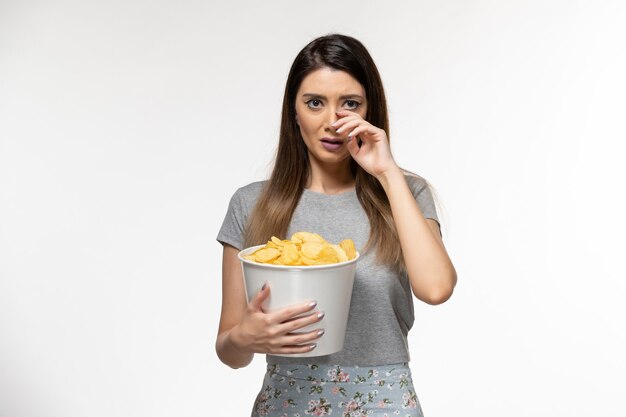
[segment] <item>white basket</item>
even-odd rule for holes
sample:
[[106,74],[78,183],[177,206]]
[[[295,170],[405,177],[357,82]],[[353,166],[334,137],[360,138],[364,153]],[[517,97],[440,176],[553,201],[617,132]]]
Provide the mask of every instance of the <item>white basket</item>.
[[[324,335],[317,339],[304,344],[317,343],[317,347],[310,352],[291,354],[283,354],[275,356],[304,357],[310,357],[326,355],[338,352],[343,349],[346,328],[356,268],[356,262],[359,257],[358,251],[354,259],[340,263],[309,266],[287,266],[258,263],[244,259],[243,255],[247,255],[264,246],[260,245],[242,250],[238,255],[242,265],[245,286],[248,303],[256,295],[266,281],[270,288],[270,296],[262,303],[262,308],[266,313],[273,312],[282,308],[312,300],[317,300],[316,310],[326,312],[322,320],[297,330],[297,334],[311,331],[320,328],[325,330]],[[311,314],[307,312],[302,315]]]

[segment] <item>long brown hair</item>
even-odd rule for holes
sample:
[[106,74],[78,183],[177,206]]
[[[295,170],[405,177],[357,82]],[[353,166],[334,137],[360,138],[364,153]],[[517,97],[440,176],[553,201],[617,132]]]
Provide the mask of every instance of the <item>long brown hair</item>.
[[[313,71],[325,67],[347,72],[360,82],[364,88],[368,104],[365,120],[389,134],[387,106],[382,81],[374,61],[362,43],[351,37],[338,34],[332,34],[317,38],[304,47],[295,58],[289,73],[284,94],[279,141],[273,170],[269,180],[265,185],[252,212],[246,230],[245,242],[247,247],[264,243],[273,235],[285,238],[293,214],[302,194],[309,175],[309,163],[308,152],[296,121],[295,101],[297,92],[303,79]],[[351,159],[350,166],[355,179],[356,194],[369,219],[371,231],[365,250],[375,246],[378,261],[400,271],[404,269],[404,262],[388,199],[380,182]]]

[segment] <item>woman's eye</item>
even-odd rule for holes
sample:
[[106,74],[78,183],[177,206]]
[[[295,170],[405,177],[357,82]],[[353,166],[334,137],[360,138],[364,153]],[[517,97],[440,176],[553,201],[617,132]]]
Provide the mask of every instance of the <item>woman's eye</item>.
[[356,109],[361,104],[353,100],[347,100],[346,103],[351,109]]
[[320,104],[321,106],[321,101],[318,99],[312,99],[306,102],[309,107],[312,108],[319,108]]

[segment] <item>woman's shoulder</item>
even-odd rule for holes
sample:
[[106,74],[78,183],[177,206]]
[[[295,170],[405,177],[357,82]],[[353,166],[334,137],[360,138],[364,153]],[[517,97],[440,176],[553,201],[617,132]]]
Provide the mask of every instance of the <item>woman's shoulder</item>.
[[267,182],[267,180],[260,180],[262,181],[257,181],[249,183],[238,188],[236,192],[243,193],[257,193],[261,191],[263,187]]
[[429,183],[424,177],[409,171],[404,171],[404,176],[407,183],[411,189],[414,193],[418,193],[429,186]]
[[260,193],[264,186],[267,182],[267,180],[262,180],[249,183],[238,188],[237,189],[232,197],[239,199],[243,201],[253,201],[257,199]]
[[237,188],[235,192],[231,196],[229,204],[229,210],[238,213],[242,214],[245,216],[250,212],[256,203],[264,184],[267,181],[256,181]]

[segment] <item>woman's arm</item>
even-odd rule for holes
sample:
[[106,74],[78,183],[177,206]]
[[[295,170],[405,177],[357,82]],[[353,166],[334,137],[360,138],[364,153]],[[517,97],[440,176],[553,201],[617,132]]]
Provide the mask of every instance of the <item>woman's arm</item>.
[[240,322],[244,314],[247,303],[240,262],[237,257],[238,250],[231,246],[225,245],[223,250],[222,273],[222,304],[218,335],[216,342],[216,352],[221,361],[232,368],[239,368],[247,366],[253,359],[255,353],[245,352],[233,342],[231,333]]
[[446,301],[451,296],[457,280],[456,271],[448,255],[440,235],[439,226],[435,220],[425,219],[407,183],[402,171],[397,167],[386,172],[378,177],[386,193],[390,203],[395,224],[398,234],[412,290],[417,298],[429,304],[440,304]]
[[[430,304],[439,304],[445,302],[451,295],[457,279],[455,270],[444,246],[435,222],[426,220],[409,188],[402,172],[392,157],[386,132],[364,120],[358,113],[347,111],[341,111],[336,114],[341,118],[332,124],[337,133],[349,131],[347,148],[354,159],[361,167],[380,181],[388,197],[413,293],[421,300]],[[355,138],[362,138],[361,146]]]

